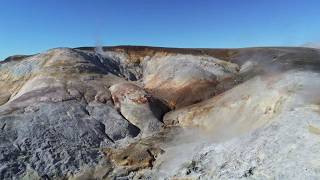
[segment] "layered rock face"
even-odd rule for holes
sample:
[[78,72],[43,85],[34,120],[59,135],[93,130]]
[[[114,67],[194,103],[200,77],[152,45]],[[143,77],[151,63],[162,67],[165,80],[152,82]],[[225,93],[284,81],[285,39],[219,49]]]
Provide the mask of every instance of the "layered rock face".
[[234,49],[188,49],[120,46],[97,48],[59,48],[31,56],[13,56],[0,63],[0,179],[181,179],[185,178],[206,179],[231,179],[244,178],[265,179],[272,178],[309,179],[320,177],[319,160],[320,109],[319,105],[320,73],[320,50],[308,48],[256,48]]

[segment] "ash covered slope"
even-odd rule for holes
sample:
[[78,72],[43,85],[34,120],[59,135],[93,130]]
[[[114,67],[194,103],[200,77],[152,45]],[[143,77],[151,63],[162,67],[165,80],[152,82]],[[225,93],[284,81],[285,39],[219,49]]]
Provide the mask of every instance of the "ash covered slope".
[[[253,77],[268,73],[300,71],[313,71],[316,75],[320,66],[319,50],[305,48],[256,48],[234,49],[191,49],[120,46],[118,47],[104,47],[95,51],[93,48],[59,48],[31,56],[22,56],[10,58],[0,63],[0,179],[25,178],[37,177],[57,179],[78,177],[77,172],[84,178],[90,176],[98,179],[123,176],[137,177],[139,173],[147,174],[143,169],[153,167],[158,161],[149,152],[157,154],[164,151],[164,159],[169,153],[176,154],[165,148],[171,145],[168,141],[151,134],[169,130],[171,126],[183,127],[188,126],[192,127],[211,124],[209,116],[218,117],[219,113],[228,111],[216,111],[214,106],[219,106],[219,102],[213,97],[222,93],[231,94],[244,91],[241,87],[251,82]],[[267,123],[260,123],[252,128],[243,128],[240,121],[233,127],[238,133],[229,135],[233,137],[254,130],[259,127],[265,127]],[[225,124],[233,124],[232,118],[216,120],[223,123],[214,122],[227,130]],[[149,174],[158,178],[164,168],[155,166]],[[127,156],[130,160],[121,159],[119,164],[117,158],[132,151],[132,147],[138,148]],[[222,97],[228,103],[240,97],[228,95],[235,98]],[[196,172],[201,177],[209,176],[210,172],[203,170],[203,174]],[[254,124],[254,117],[247,121],[243,123]],[[164,145],[164,148],[153,147],[155,143]],[[173,136],[181,136],[180,131],[174,131]],[[264,90],[251,88],[252,93]],[[171,111],[163,119],[164,112]],[[176,175],[167,173],[163,177]],[[256,105],[262,99],[256,98]],[[152,147],[145,146],[145,140]],[[278,138],[286,137],[279,133]],[[298,81],[308,81],[308,78],[302,79]],[[138,143],[125,146],[130,142]],[[272,93],[266,97],[275,97]],[[318,129],[312,126],[314,133]],[[181,168],[179,162],[175,168]],[[252,112],[252,105],[247,110]],[[104,150],[111,147],[115,150]],[[208,130],[217,132],[215,128]],[[205,105],[206,112],[202,110]],[[198,164],[205,163],[200,160]],[[151,141],[147,136],[152,136]]]
[[[168,113],[164,118],[165,123],[174,124],[185,128],[198,127],[203,134],[191,136],[186,131],[173,141],[181,143],[165,149],[167,154],[160,158],[158,170],[154,177],[171,177],[205,179],[318,179],[320,175],[319,170],[319,157],[320,142],[319,138],[320,132],[320,106],[319,102],[320,74],[315,72],[290,70],[292,71],[265,76],[259,76],[251,79],[217,97]],[[178,153],[180,148],[184,148],[184,154]],[[173,153],[175,156],[166,156]]]

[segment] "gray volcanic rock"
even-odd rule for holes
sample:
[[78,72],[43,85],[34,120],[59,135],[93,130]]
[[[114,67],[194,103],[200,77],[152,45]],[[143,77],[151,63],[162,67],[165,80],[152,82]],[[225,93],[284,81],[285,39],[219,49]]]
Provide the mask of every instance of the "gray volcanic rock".
[[70,49],[56,49],[19,61],[9,62],[1,65],[1,72],[5,87],[0,90],[8,92],[8,98],[0,108],[1,144],[0,148],[1,154],[0,159],[1,163],[0,178],[3,179],[22,176],[27,167],[36,171],[40,176],[58,178],[78,170],[83,166],[92,166],[98,163],[102,156],[99,150],[100,147],[112,146],[118,140],[137,136],[140,130],[122,117],[112,105],[111,95],[108,88],[114,83],[124,81],[113,74],[108,73],[109,69],[101,69],[93,54],[86,54]]
[[[129,130],[129,125],[115,110],[110,107],[108,111],[104,111],[104,113],[108,112],[108,119],[99,118],[98,114],[101,110],[99,107],[89,106],[85,103],[77,102],[72,100],[67,102],[49,103],[39,103],[33,106],[31,111],[22,113],[16,113],[11,115],[1,116],[1,122],[2,128],[1,139],[2,145],[0,149],[1,153],[1,179],[21,175],[28,165],[42,176],[47,176],[51,177],[64,175],[73,170],[76,170],[85,164],[93,165],[98,162],[100,155],[98,148],[101,146],[109,146],[117,140],[132,135]],[[92,114],[90,114],[86,108],[92,108]]]
[[[233,49],[190,49],[120,46],[97,48],[57,48],[32,56],[14,56],[0,63],[0,179],[107,179],[120,177],[129,179],[140,178],[150,179],[194,177],[202,179],[263,178],[272,177],[280,179],[286,177],[305,179],[319,177],[318,162],[319,111],[319,101],[318,96],[319,84],[320,50],[305,48],[255,48]],[[163,116],[169,110],[168,105],[172,111]]]
[[166,110],[162,108],[160,103],[158,103],[147,93],[143,89],[136,85],[131,83],[119,83],[121,84],[116,84],[110,87],[110,89],[115,106],[127,120],[136,126],[141,130],[144,135],[151,134],[159,131],[162,125],[162,117]]

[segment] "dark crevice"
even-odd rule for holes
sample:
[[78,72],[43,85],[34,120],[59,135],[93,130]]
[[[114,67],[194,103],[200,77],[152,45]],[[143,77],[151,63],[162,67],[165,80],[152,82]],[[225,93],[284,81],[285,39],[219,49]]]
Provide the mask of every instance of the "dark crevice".
[[6,123],[4,123],[1,128],[1,130],[4,130],[6,126]]
[[141,131],[139,128],[129,122],[128,128],[129,132],[129,134],[133,137],[135,137],[139,135]]
[[149,105],[150,109],[155,116],[159,121],[163,122],[163,117],[166,113],[170,111],[170,109],[166,103],[165,103],[159,99],[158,99],[154,97],[148,97],[148,101],[150,102]]
[[250,168],[246,171],[245,172],[243,176],[241,177],[248,177],[253,175],[254,173],[254,171],[256,167],[252,167]]

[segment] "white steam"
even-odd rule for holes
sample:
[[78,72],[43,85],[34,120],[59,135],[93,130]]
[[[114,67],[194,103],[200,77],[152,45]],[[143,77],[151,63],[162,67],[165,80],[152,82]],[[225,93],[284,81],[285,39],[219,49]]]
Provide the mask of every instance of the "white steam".
[[[191,129],[187,128],[174,138],[174,140],[165,147],[165,153],[158,158],[155,167],[158,169],[156,179],[165,179],[176,175],[186,170],[193,160],[205,147],[230,140],[230,138],[235,137],[254,132],[256,129],[261,128],[277,120],[280,115],[290,111],[295,108],[304,107],[310,104],[320,103],[320,76],[318,73],[293,71],[277,75],[273,77],[256,78],[251,82],[235,88],[237,90],[223,96],[228,99],[237,101],[237,97],[242,97],[248,89],[246,87],[250,88],[251,97],[242,102],[241,101],[233,103],[229,102],[213,109],[221,109],[219,110],[210,110],[205,117],[195,117],[194,121],[204,122],[205,127]],[[280,98],[284,102],[277,102]],[[215,122],[217,118],[219,118],[219,122]],[[273,91],[277,92],[275,97]],[[220,102],[215,102],[218,106]],[[234,115],[238,112],[238,116]]]
[[306,43],[301,46],[303,47],[313,48],[320,49],[320,42],[308,42],[310,43]]

